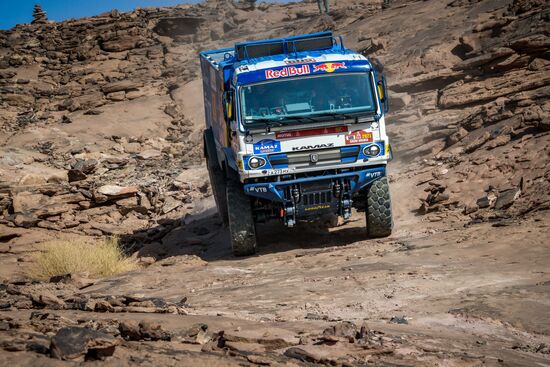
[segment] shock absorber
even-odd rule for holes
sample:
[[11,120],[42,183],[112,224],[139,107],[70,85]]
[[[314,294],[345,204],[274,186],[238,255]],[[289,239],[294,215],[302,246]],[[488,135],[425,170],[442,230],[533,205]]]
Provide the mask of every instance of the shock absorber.
[[300,189],[298,185],[296,184],[292,186],[292,195],[294,202],[294,203],[298,203],[300,200]]
[[333,194],[336,199],[340,198],[340,195],[342,190],[342,186],[340,182],[340,180],[339,180],[335,182],[333,190]]

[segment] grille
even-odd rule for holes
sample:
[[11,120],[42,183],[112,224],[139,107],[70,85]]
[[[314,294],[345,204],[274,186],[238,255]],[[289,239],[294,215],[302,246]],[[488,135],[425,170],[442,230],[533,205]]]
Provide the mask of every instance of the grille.
[[304,206],[308,205],[312,205],[325,204],[331,203],[332,199],[332,192],[330,191],[324,191],[320,192],[312,193],[302,195],[302,202]]
[[[359,151],[360,146],[350,146],[348,147],[334,148],[294,152],[273,154],[268,157],[272,166],[275,168],[284,168],[288,167],[293,168],[304,168],[314,166],[319,166],[343,163],[352,163],[356,161]],[[317,161],[312,163],[311,155],[316,155]]]
[[[340,149],[327,149],[323,150],[315,150],[302,152],[298,152],[288,153],[288,163],[289,167],[297,167],[295,168],[307,167],[311,165],[327,164],[331,164],[340,163],[341,157]],[[311,162],[311,155],[317,154],[317,162]]]

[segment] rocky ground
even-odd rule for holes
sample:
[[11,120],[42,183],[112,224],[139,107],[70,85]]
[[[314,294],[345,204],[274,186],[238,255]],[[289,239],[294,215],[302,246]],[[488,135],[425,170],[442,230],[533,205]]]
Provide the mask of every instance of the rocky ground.
[[[78,362],[118,365],[274,365],[305,366],[310,364],[404,366],[541,366],[550,364],[549,272],[550,142],[548,7],[546,1],[506,0],[393,1],[383,10],[380,1],[339,0],[329,16],[319,16],[315,3],[229,5],[214,1],[171,8],[148,8],[56,23],[21,25],[0,34],[0,279],[0,360],[2,365],[54,365]],[[216,214],[202,157],[202,97],[197,52],[246,40],[330,29],[343,35],[347,46],[361,51],[384,69],[391,92],[389,127],[395,158],[389,169],[396,226],[393,236],[382,240],[366,240],[361,212],[348,222],[329,228],[322,223],[307,224],[288,232],[277,224],[260,227],[260,255],[242,259],[232,257],[227,236]],[[140,270],[109,279],[93,280],[73,274],[41,283],[24,277],[39,244],[50,239],[74,237],[93,238],[116,234],[144,267]]]

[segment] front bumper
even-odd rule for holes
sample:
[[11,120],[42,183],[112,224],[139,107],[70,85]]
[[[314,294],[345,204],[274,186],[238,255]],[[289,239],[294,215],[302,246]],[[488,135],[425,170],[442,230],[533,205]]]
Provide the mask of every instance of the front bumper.
[[290,190],[298,185],[312,183],[318,181],[345,181],[349,186],[347,190],[351,194],[355,193],[369,185],[374,181],[386,175],[386,165],[367,167],[363,169],[356,169],[345,172],[330,174],[324,174],[320,170],[320,174],[313,177],[306,177],[293,179],[289,180],[257,183],[245,183],[244,188],[245,194],[258,198],[274,202],[286,203],[292,201],[288,194]]

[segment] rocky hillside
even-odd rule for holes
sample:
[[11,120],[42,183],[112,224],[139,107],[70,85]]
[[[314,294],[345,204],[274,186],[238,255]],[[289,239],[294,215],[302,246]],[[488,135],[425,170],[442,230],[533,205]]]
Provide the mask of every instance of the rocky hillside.
[[[201,133],[203,124],[202,96],[198,68],[198,52],[237,41],[321,29],[334,22],[329,18],[309,19],[316,14],[312,3],[305,9],[298,4],[253,6],[248,4],[226,6],[224,2],[211,1],[194,6],[138,9],[129,13],[112,12],[95,17],[41,24],[21,25],[0,33],[1,130],[0,149],[0,223],[10,226],[45,229],[86,235],[123,234],[155,227],[156,238],[188,214],[203,210],[199,199],[211,194],[202,165]],[[367,15],[380,9],[380,4],[366,4],[348,6],[339,12],[341,17],[348,8],[359,9]]]

